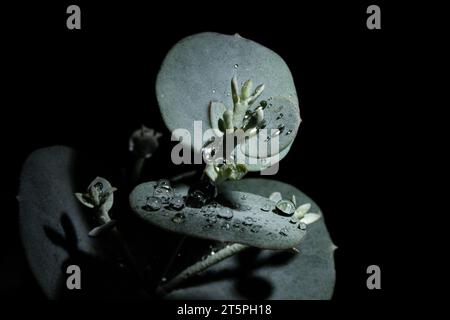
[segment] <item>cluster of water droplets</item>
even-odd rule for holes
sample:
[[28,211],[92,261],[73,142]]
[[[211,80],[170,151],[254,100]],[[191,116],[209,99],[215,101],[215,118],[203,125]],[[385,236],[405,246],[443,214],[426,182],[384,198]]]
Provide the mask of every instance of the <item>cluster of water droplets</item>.
[[[153,194],[146,198],[146,202],[142,209],[149,212],[159,211],[163,207],[166,209],[176,211],[181,211],[185,206],[185,198],[182,196],[175,193],[169,181],[165,179],[160,179],[156,184],[154,188]],[[185,218],[184,213],[180,212],[173,217],[172,221],[176,223],[183,223]]]
[[[263,202],[260,207],[261,213],[257,211],[253,209],[253,216],[246,214],[241,218],[236,217],[235,210],[244,211],[251,211],[252,207],[247,195],[242,193],[237,200],[225,206],[213,200],[215,198],[217,190],[207,182],[202,181],[189,189],[188,195],[184,197],[175,193],[168,180],[162,179],[157,182],[154,188],[153,194],[147,197],[145,204],[142,209],[149,212],[159,211],[163,208],[176,213],[171,216],[171,222],[178,224],[183,224],[186,220],[186,211],[192,215],[200,213],[204,223],[202,227],[203,230],[215,228],[219,228],[226,231],[231,231],[235,230],[243,233],[247,232],[256,233],[260,232],[264,225],[270,224],[270,218],[262,213],[271,213],[280,215],[287,218],[290,224],[301,230],[306,230],[307,225],[294,216],[295,206],[292,201],[285,199],[280,200],[276,203],[270,200]],[[291,229],[288,225],[281,228],[277,233],[284,237],[288,236]],[[194,209],[184,211],[189,202]],[[267,235],[274,236],[271,231]],[[102,189],[100,185],[95,187]],[[162,212],[167,215],[168,211]]]
[[205,224],[202,229],[208,229],[213,228],[219,221],[220,229],[230,230],[230,226],[229,222],[234,216],[233,210],[220,204],[216,202],[211,202],[200,210],[202,212],[205,219]]

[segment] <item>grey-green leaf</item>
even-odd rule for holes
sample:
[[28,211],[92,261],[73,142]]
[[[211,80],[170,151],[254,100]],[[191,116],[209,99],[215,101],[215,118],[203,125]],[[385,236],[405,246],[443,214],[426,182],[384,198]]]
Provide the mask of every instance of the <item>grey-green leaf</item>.
[[[265,84],[265,89],[259,99],[266,100],[270,97],[284,97],[290,100],[294,105],[298,106],[298,100],[293,80],[288,67],[281,57],[269,49],[253,41],[240,37],[207,32],[193,35],[183,39],[172,48],[165,58],[157,77],[156,92],[159,105],[163,118],[170,131],[180,128],[187,129],[193,137],[194,120],[202,121],[202,131],[211,128],[208,107],[211,101],[221,102],[230,108],[232,104],[230,80],[235,76],[242,81],[250,79],[256,84]],[[182,142],[192,147],[192,143],[186,140]],[[188,115],[180,118],[180,114]]]
[[[104,244],[87,236],[92,226],[88,215],[92,209],[84,208],[74,195],[75,191],[85,188],[76,185],[76,180],[80,178],[79,155],[70,148],[62,146],[55,146],[34,151],[26,160],[21,173],[19,192],[19,213],[20,233],[26,256],[32,271],[36,278],[38,283],[47,297],[53,299],[60,297],[65,287],[65,278],[61,272],[65,263],[75,255],[101,259],[105,259]],[[109,274],[108,270],[104,270],[104,274]],[[99,282],[104,280],[101,278],[97,278]]]
[[[185,207],[181,210],[172,209],[170,203],[155,210],[148,206],[148,201],[154,201],[154,192],[157,182],[148,182],[135,187],[130,196],[130,204],[133,210],[146,221],[166,230],[195,237],[215,240],[225,242],[235,242],[266,249],[287,249],[299,244],[306,232],[289,222],[289,218],[276,213],[274,202],[263,196],[241,192],[224,190],[217,198],[217,204],[211,204],[202,208]],[[186,190],[182,191],[175,189],[175,194],[181,197],[186,196]]]

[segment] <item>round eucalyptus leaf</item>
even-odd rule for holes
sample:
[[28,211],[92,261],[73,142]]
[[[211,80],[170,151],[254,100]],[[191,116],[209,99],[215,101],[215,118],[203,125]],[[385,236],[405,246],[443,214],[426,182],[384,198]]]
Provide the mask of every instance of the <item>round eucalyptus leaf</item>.
[[[300,253],[289,251],[278,251],[253,249],[249,252],[243,252],[236,256],[223,261],[204,272],[195,279],[181,288],[168,295],[167,299],[255,299],[298,300],[303,299],[326,300],[332,298],[335,282],[335,271],[333,253],[336,248],[331,240],[323,218],[308,226],[308,232],[298,247]],[[316,203],[299,190],[292,186],[275,180],[257,178],[225,182],[221,189],[250,192],[268,198],[272,192],[279,191],[283,197],[289,199],[295,194],[297,205],[311,203],[311,212],[321,212]]]
[[[183,139],[183,144],[193,148],[195,152],[201,152],[202,141],[194,144],[194,121],[201,121],[202,130],[196,138],[202,139],[201,135],[204,131],[213,127],[210,121],[210,112],[209,107],[211,102],[221,103],[229,109],[233,108],[231,89],[231,79],[236,76],[240,85],[250,78],[255,85],[265,84],[265,88],[260,97],[259,101],[265,101],[272,97],[283,97],[290,100],[298,108],[298,101],[293,79],[288,67],[281,57],[269,49],[253,41],[244,38],[238,35],[226,35],[208,32],[193,35],[183,39],[174,46],[165,57],[157,77],[156,88],[157,99],[165,123],[175,136],[180,135],[175,129],[185,129],[191,134],[191,139]],[[214,115],[215,119],[219,119],[219,115]]]
[[[30,154],[25,162],[21,173],[18,198],[19,204],[19,215],[20,235],[28,262],[37,281],[46,296],[50,299],[80,297],[100,298],[129,296],[130,291],[126,289],[130,286],[124,280],[110,255],[112,248],[110,244],[111,238],[105,237],[103,242],[98,238],[89,237],[89,233],[95,225],[92,215],[92,209],[84,207],[77,199],[74,193],[85,190],[87,185],[96,176],[87,168],[87,163],[95,167],[93,160],[82,157],[71,148],[62,146],[56,146],[37,150]],[[82,290],[69,290],[66,285],[67,276],[66,268],[70,265],[76,265],[80,267],[82,280]],[[101,179],[96,179],[94,183],[103,182],[103,187],[110,186]],[[111,282],[112,277],[117,281]]]
[[[288,217],[279,215],[275,207],[276,203],[265,197],[249,193],[225,190],[218,195],[215,202],[199,208],[188,207],[180,203],[186,199],[186,192],[181,193],[175,188],[172,194],[172,199],[165,199],[165,205],[161,205],[157,182],[147,182],[136,187],[130,195],[130,204],[132,209],[147,222],[169,231],[194,237],[215,240],[225,242],[234,242],[265,249],[286,249],[298,245],[307,231],[300,229],[298,224],[293,224]],[[172,205],[175,198],[178,205]]]

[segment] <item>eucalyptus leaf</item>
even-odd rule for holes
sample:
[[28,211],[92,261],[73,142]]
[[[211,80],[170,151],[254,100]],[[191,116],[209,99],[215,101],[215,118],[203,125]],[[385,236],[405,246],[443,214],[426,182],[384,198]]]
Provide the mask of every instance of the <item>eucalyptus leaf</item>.
[[[61,146],[36,150],[28,158],[23,166],[19,191],[20,223],[20,232],[26,255],[34,275],[47,297],[54,299],[58,297],[60,288],[64,283],[64,275],[61,270],[63,263],[69,259],[73,245],[86,254],[97,256],[101,253],[96,242],[87,235],[91,227],[73,193],[77,190],[74,186],[74,175],[76,154],[74,150]],[[61,243],[57,243],[54,238],[58,233],[62,237],[67,236],[69,222],[76,233],[76,239],[71,239],[75,242],[70,244],[70,239],[61,239]]]
[[[33,273],[44,293],[48,298],[53,299],[68,297],[114,298],[130,296],[130,281],[125,279],[116,267],[110,254],[114,247],[110,242],[90,237],[89,232],[94,227],[92,214],[92,209],[84,207],[78,200],[74,193],[78,190],[83,190],[95,175],[87,167],[88,162],[96,172],[102,166],[93,159],[87,159],[81,156],[73,149],[63,146],[56,146],[37,150],[30,154],[25,162],[21,173],[18,199],[19,203],[19,216],[20,234],[26,257]],[[66,284],[67,275],[66,267],[72,264],[79,265],[82,271],[82,290],[68,290]]]
[[[157,189],[157,182],[148,182],[135,187],[130,196],[130,204],[132,209],[147,222],[169,231],[195,237],[226,242],[234,242],[267,249],[287,249],[299,244],[307,231],[299,229],[297,225],[291,223],[289,218],[276,213],[275,203],[267,198],[258,195],[225,190],[216,198],[217,202],[200,208],[184,207],[180,210],[173,208],[169,200],[165,206],[155,206],[151,203],[156,200],[155,195],[155,189]],[[187,193],[174,189],[175,197],[185,197]]]
[[[286,251],[282,252],[267,250],[261,250],[257,252],[244,252],[213,266],[188,285],[169,294],[167,298],[172,299],[274,299],[278,300],[287,299],[317,299],[324,300],[332,298],[335,282],[335,273],[333,253],[336,248],[331,240],[323,218],[308,227],[308,232],[299,247],[300,253]],[[226,182],[222,185],[222,190],[244,191],[267,197],[275,190],[279,191],[285,199],[289,199],[295,194],[297,205],[311,203],[311,209],[315,212],[320,212],[317,204],[299,190],[292,186],[278,181],[267,179],[254,179],[248,178],[240,181]]]
[[[164,121],[171,131],[180,128],[187,129],[193,138],[194,128],[194,120],[202,121],[202,131],[213,127],[210,122],[209,106],[212,100],[222,103],[229,108],[233,105],[231,94],[230,80],[235,76],[241,81],[251,80],[256,84],[264,84],[265,88],[258,100],[264,101],[271,97],[282,97],[291,101],[298,108],[298,101],[293,79],[288,67],[281,57],[269,49],[253,41],[244,38],[238,35],[233,36],[207,32],[193,35],[183,39],[172,48],[165,58],[157,77],[156,92],[159,105]],[[194,152],[201,152],[200,144],[196,145],[184,138],[183,143],[194,148]],[[180,114],[186,115],[180,118]]]

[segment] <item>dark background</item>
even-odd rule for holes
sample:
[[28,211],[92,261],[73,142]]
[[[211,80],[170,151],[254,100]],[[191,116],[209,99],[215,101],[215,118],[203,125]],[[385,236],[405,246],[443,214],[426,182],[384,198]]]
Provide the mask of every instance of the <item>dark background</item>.
[[[381,212],[390,206],[396,187],[395,173],[391,174],[397,164],[394,155],[398,146],[392,133],[399,129],[395,119],[401,107],[393,96],[397,89],[400,70],[397,61],[405,32],[394,23],[398,10],[378,2],[382,11],[382,30],[366,29],[366,7],[373,3],[297,5],[278,1],[268,4],[229,2],[194,4],[167,3],[161,6],[124,3],[100,3],[94,5],[86,0],[51,4],[38,3],[15,5],[2,10],[3,55],[2,122],[1,129],[3,177],[1,187],[3,205],[0,239],[2,256],[0,268],[0,295],[10,298],[43,298],[26,264],[18,234],[16,195],[20,170],[27,155],[37,148],[59,144],[68,145],[81,150],[111,155],[111,166],[123,167],[128,161],[126,152],[129,134],[142,123],[163,132],[166,140],[171,135],[164,126],[156,103],[154,84],[159,67],[166,53],[181,38],[201,31],[212,31],[230,34],[238,33],[275,51],[285,60],[292,72],[300,100],[302,122],[298,136],[289,154],[281,163],[277,179],[294,185],[314,199],[322,209],[331,237],[338,248],[335,254],[337,277],[334,299],[380,299],[392,294],[394,266],[389,257],[398,244],[392,241],[392,224],[387,223]],[[369,291],[366,287],[366,267],[372,264],[380,265],[382,272],[382,291]],[[66,10],[68,4],[78,4],[81,8],[82,30],[66,30]],[[155,163],[160,177],[167,173],[167,159],[162,156]]]

